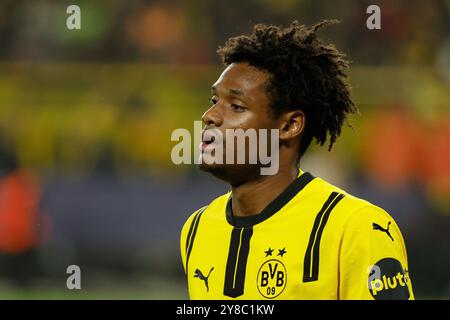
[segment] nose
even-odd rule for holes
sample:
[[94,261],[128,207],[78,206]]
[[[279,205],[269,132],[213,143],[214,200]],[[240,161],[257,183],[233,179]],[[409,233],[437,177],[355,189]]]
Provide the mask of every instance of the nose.
[[215,104],[204,113],[201,118],[203,122],[206,126],[210,126],[219,127],[222,125],[223,119],[219,109],[221,107],[217,104]]

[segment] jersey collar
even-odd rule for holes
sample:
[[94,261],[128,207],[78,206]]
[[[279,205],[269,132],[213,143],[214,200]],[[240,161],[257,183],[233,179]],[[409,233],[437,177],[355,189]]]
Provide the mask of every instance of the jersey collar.
[[267,219],[277,212],[282,208],[296,195],[311,181],[316,178],[309,173],[299,170],[298,177],[276,198],[270,203],[258,214],[246,217],[238,217],[233,215],[232,206],[232,194],[230,194],[226,207],[226,216],[228,223],[236,227],[251,227]]

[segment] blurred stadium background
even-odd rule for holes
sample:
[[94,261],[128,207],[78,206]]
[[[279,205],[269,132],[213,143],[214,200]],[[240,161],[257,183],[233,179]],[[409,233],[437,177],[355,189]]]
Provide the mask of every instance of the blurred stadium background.
[[[227,190],[227,186],[190,166],[174,166],[169,159],[174,143],[169,140],[174,128],[192,128],[208,105],[209,88],[222,69],[214,50],[230,36],[250,32],[254,22],[287,24],[296,19],[305,24],[312,24],[324,18],[339,18],[342,23],[322,31],[323,38],[333,41],[352,61],[351,80],[361,115],[351,120],[355,129],[346,128],[332,153],[314,147],[302,163],[303,168],[383,207],[394,217],[403,231],[409,254],[410,273],[417,299],[450,299],[450,2],[445,0],[371,1],[247,0],[211,1],[203,0],[165,1],[135,0],[81,1],[34,1],[0,0],[0,299],[180,299],[188,297],[178,251],[178,237],[182,224],[191,212]],[[69,291],[66,287],[66,267],[73,263],[82,268],[82,290]],[[371,31],[366,28],[366,8],[371,4],[379,4],[382,14],[382,29]],[[81,8],[82,30],[69,31],[66,27],[66,7],[77,3]]]

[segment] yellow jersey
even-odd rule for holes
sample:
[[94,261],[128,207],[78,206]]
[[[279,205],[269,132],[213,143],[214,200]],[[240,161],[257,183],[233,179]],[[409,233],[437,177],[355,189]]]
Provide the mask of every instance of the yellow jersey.
[[325,181],[306,172],[299,171],[298,177],[273,201],[258,215],[243,217],[233,216],[231,192],[217,198],[208,205],[194,212],[187,220],[181,232],[181,257],[188,284],[190,299],[385,299],[414,299],[408,268],[406,248],[401,232],[392,217],[382,209],[366,201],[353,196]]

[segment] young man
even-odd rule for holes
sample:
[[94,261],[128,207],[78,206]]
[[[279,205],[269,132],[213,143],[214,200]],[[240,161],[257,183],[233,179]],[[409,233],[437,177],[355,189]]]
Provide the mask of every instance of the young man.
[[[191,299],[413,299],[405,246],[401,233],[393,219],[382,209],[364,200],[357,198],[321,179],[299,169],[301,157],[314,138],[322,146],[330,135],[329,149],[333,145],[348,114],[358,112],[351,98],[346,73],[348,65],[343,56],[333,45],[323,43],[315,34],[318,29],[334,21],[325,21],[309,28],[294,22],[285,30],[274,26],[256,25],[252,35],[231,38],[218,51],[226,68],[212,87],[211,106],[202,117],[205,126],[201,148],[203,157],[219,141],[226,147],[226,131],[233,129],[276,129],[278,133],[278,171],[271,175],[261,175],[261,163],[230,164],[223,160],[212,163],[201,162],[200,168],[229,183],[232,190],[195,212],[187,220],[181,233],[181,253]],[[213,139],[208,133],[213,130],[222,134],[223,140]]]

